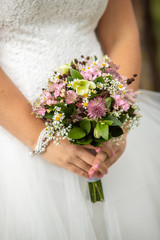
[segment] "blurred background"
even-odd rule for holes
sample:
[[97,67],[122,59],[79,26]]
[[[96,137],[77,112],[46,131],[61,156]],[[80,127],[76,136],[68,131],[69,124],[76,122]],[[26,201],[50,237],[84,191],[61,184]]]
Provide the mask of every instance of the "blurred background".
[[143,63],[142,64],[142,74],[141,79],[140,88],[157,91],[160,92],[160,0],[132,0],[140,32],[141,37],[142,59]]

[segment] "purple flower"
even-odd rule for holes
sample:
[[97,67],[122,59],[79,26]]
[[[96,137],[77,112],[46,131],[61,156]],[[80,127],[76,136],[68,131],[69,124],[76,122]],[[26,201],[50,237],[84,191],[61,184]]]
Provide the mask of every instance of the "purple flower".
[[66,99],[66,103],[69,104],[74,103],[76,100],[78,96],[79,95],[75,94],[77,93],[71,90],[70,89],[67,93]]
[[102,99],[104,98],[98,97],[96,99],[95,97],[92,101],[91,99],[90,101],[87,108],[88,115],[89,117],[94,119],[99,118],[100,118],[106,114],[107,110],[105,106],[105,100]]

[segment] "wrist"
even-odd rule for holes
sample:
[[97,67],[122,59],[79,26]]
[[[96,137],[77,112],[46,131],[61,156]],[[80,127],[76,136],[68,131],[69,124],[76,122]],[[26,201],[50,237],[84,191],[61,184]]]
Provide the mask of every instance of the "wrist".
[[27,144],[31,150],[34,150],[35,149],[40,135],[43,129],[46,127],[44,123],[40,120],[41,122],[38,123],[40,124],[37,124],[36,128],[33,129],[32,132],[30,139],[29,139]]

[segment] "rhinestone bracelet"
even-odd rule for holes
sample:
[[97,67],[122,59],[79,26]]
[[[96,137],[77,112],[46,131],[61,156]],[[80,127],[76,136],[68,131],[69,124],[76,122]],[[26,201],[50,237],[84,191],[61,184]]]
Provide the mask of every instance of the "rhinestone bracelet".
[[35,155],[39,155],[44,152],[45,152],[46,148],[51,140],[55,138],[54,135],[55,132],[54,132],[53,128],[48,126],[49,127],[45,127],[41,132],[38,139],[37,144],[34,150],[29,153],[33,156]]

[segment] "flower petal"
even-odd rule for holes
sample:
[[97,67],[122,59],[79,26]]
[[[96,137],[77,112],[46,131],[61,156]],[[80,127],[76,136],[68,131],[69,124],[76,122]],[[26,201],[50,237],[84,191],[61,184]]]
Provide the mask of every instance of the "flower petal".
[[77,86],[76,91],[76,92],[78,95],[82,95],[82,96],[88,93],[89,88],[88,88],[84,86],[83,87],[81,86]]

